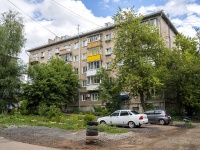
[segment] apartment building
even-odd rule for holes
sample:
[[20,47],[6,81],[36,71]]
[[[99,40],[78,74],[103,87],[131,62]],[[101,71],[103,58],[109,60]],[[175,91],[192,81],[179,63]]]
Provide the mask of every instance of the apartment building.
[[[89,110],[93,110],[93,105],[101,105],[101,101],[97,98],[99,94],[98,87],[99,82],[96,77],[97,71],[100,67],[109,68],[109,67],[114,56],[112,53],[114,45],[113,39],[115,27],[112,23],[106,23],[104,27],[74,36],[68,36],[56,37],[53,40],[49,39],[47,44],[34,48],[27,50],[30,53],[29,60],[30,65],[34,63],[47,63],[52,57],[56,57],[63,58],[66,62],[71,64],[77,72],[79,76],[81,82],[82,88],[79,93],[79,99],[73,104],[68,105],[68,110],[76,108],[84,111]],[[174,37],[178,32],[166,15],[161,11],[145,15],[142,22],[150,22],[158,27],[159,33],[163,38],[165,42],[167,47],[171,49],[173,45],[175,39]],[[137,98],[133,98],[130,103],[124,106],[124,108],[137,110],[141,113],[141,107],[140,102]],[[163,100],[159,100],[161,101],[152,102],[160,108],[164,108],[164,104]]]

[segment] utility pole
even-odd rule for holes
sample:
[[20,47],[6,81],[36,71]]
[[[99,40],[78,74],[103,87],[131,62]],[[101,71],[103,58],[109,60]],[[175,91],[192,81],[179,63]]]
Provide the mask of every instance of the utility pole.
[[[80,82],[80,86],[81,84],[81,51],[80,46],[81,48],[80,41],[79,29],[80,31],[79,24],[77,29],[78,31],[78,44],[79,48],[78,49],[79,51],[78,60],[79,58],[78,63],[79,63],[78,68],[78,74]],[[80,91],[79,89],[78,100],[78,108],[80,112],[80,106],[81,96]]]

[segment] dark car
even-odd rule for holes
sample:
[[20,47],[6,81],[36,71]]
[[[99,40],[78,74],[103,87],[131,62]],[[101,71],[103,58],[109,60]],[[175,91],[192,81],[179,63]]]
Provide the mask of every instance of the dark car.
[[171,117],[167,114],[165,110],[150,110],[143,113],[146,114],[148,119],[149,123],[154,123],[164,125],[168,125],[171,121]]

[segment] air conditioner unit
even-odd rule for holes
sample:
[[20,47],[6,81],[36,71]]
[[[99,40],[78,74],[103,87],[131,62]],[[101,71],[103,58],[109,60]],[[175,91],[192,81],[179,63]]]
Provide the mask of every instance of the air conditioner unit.
[[90,94],[85,95],[88,97],[90,97]]

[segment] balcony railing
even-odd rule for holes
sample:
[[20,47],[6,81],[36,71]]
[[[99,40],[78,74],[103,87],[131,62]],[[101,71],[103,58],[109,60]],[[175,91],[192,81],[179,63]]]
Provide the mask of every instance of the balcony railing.
[[66,53],[71,53],[71,52],[70,48],[69,50],[63,49],[61,50],[60,51],[59,55],[68,54]]
[[101,41],[97,41],[89,43],[88,42],[87,48],[91,48],[101,46]]
[[86,86],[86,90],[90,91],[94,91],[98,90],[98,88],[99,84],[91,84],[93,85],[88,85]]

